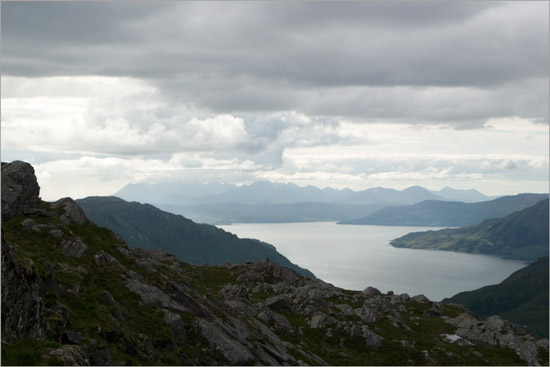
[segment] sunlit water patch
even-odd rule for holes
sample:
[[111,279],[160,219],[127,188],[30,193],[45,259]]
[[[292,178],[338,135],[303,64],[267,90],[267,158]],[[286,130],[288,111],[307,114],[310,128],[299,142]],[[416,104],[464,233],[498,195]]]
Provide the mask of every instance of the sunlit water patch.
[[364,226],[341,225],[325,222],[313,223],[271,223],[237,224],[218,226],[224,230],[234,233],[242,238],[256,238],[276,246],[277,250],[295,263],[312,271],[317,277],[338,287],[355,290],[362,290],[368,286],[373,286],[385,292],[391,290],[396,293],[423,294],[436,301],[463,291],[476,289],[487,285],[499,283],[515,271],[525,266],[523,262],[503,259],[491,256],[439,251],[418,250],[394,248],[388,244],[393,239],[412,232],[438,229],[432,227]]

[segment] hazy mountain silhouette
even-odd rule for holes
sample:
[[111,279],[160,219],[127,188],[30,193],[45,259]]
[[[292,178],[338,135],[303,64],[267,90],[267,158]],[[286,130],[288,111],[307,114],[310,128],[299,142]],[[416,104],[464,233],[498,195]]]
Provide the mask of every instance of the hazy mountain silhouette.
[[430,200],[407,206],[382,208],[374,213],[360,218],[340,222],[340,224],[379,225],[414,226],[441,226],[455,227],[476,224],[486,219],[502,217],[535,204],[535,203],[548,197],[548,194],[520,194],[513,196],[507,196],[492,200],[476,203],[470,203]]
[[232,184],[200,183],[184,183],[170,182],[155,184],[129,184],[113,195],[126,200],[151,204],[173,213],[184,215],[196,221],[214,224],[240,222],[293,222],[316,221],[343,221],[368,215],[388,205],[398,206],[412,204],[427,200],[454,200],[458,197],[467,202],[488,200],[490,198],[474,190],[458,190],[447,188],[437,191],[431,191],[416,185],[403,190],[398,190],[379,187],[356,191],[347,188],[339,190],[331,188],[321,189],[311,185],[303,187],[290,183],[276,183],[261,181],[251,184],[238,187]]

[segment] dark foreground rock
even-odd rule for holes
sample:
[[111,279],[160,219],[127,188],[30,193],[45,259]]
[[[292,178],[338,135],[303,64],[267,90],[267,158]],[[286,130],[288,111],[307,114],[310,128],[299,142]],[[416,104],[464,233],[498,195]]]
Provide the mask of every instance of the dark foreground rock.
[[34,172],[34,168],[29,164],[21,161],[16,161],[9,163],[2,162],[1,188],[2,192],[2,220],[8,220],[12,218],[36,207],[39,202],[39,186]]

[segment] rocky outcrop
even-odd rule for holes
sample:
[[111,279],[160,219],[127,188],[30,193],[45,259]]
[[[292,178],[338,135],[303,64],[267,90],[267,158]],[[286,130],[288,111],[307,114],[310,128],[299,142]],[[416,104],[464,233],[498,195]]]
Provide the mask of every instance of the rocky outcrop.
[[171,334],[176,338],[184,340],[188,339],[187,338],[187,332],[183,321],[180,315],[172,313],[172,312],[165,310],[164,313],[163,321],[169,326]]
[[201,318],[198,322],[198,326],[202,336],[208,340],[212,349],[221,352],[225,359],[228,365],[237,365],[235,366],[251,365],[256,360],[252,354],[246,347],[234,340],[235,338],[228,335],[217,325]]
[[446,322],[456,327],[456,335],[457,335],[473,343],[479,343],[509,348],[515,351],[519,357],[530,365],[538,365],[538,347],[540,346],[548,350],[548,340],[539,341],[532,335],[528,334],[520,327],[497,316],[492,316],[483,321],[479,320],[469,313],[465,312],[454,318],[447,319]]
[[78,224],[85,224],[88,220],[84,212],[80,207],[73,199],[69,198],[63,198],[52,204],[52,208],[63,208],[66,212],[60,216],[60,220],[62,224],[67,225],[75,223]]
[[88,247],[80,238],[76,237],[76,238],[67,239],[62,242],[59,247],[60,251],[66,256],[80,258],[86,254]]
[[39,291],[39,278],[37,273],[35,264],[30,260],[26,259],[21,259],[19,264],[14,257],[14,251],[11,245],[4,237],[4,233],[2,230],[1,245],[1,258],[2,262],[1,271],[1,278],[2,290],[1,294],[2,334],[2,339],[17,339],[29,335],[39,339],[44,339],[47,331],[47,326],[43,321],[41,314],[43,307],[43,303]]
[[53,362],[57,364],[72,366],[86,366],[90,365],[89,361],[86,358],[84,353],[81,348],[75,345],[65,345],[61,347],[50,352],[47,357]]
[[29,164],[21,161],[16,161],[9,163],[1,162],[1,182],[2,198],[1,200],[2,220],[5,221],[22,214],[35,208],[40,201],[39,196],[40,189],[34,172],[34,168]]

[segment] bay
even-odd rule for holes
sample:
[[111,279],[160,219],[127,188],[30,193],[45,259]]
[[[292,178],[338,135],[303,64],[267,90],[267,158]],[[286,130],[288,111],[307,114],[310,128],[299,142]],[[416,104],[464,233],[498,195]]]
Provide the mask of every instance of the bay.
[[450,297],[457,293],[499,283],[511,274],[527,264],[520,261],[507,260],[492,256],[451,252],[395,248],[389,245],[390,241],[407,233],[439,229],[432,227],[421,227],[350,225],[339,225],[329,222],[304,223],[241,223],[217,226],[242,238],[254,238],[274,245],[278,251],[294,263],[311,271],[319,278],[338,287],[354,290],[362,290],[368,286],[372,286],[384,292],[393,291],[397,294],[404,293],[411,295],[423,294],[435,302],[446,297]]

